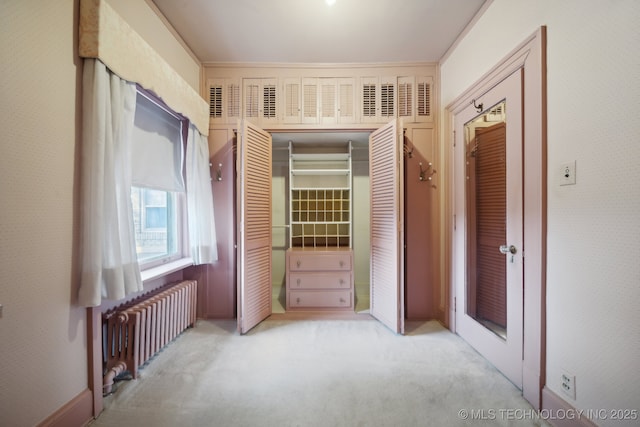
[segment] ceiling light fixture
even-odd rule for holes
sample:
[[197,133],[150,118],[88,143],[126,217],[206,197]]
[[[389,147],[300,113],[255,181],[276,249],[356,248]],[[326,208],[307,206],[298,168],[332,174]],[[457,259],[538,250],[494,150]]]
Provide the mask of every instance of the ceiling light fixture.
[[325,1],[328,6],[332,6],[336,1],[337,0],[325,0]]

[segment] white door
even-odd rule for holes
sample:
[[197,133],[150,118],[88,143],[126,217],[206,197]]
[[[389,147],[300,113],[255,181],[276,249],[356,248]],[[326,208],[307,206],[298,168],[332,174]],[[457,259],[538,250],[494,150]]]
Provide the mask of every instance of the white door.
[[403,180],[403,146],[402,129],[397,120],[394,120],[371,134],[369,140],[369,166],[371,207],[370,240],[371,249],[370,296],[370,311],[372,315],[396,333],[404,334],[404,261],[403,257],[404,229],[403,199],[404,195]]
[[237,319],[239,332],[244,334],[272,313],[272,288],[271,284],[272,248],[271,211],[272,189],[272,135],[243,119],[238,125],[238,178],[237,186],[238,192],[238,287],[238,306]]
[[454,265],[456,324],[456,332],[486,358],[518,387],[522,389],[523,329],[523,184],[522,70],[517,70],[470,106],[455,115],[455,208],[456,220]]

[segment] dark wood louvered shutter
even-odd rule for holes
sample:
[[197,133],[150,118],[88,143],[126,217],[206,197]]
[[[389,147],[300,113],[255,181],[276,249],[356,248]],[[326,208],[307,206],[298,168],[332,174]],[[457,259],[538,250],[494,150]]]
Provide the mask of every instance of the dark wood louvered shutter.
[[468,176],[469,180],[468,197],[470,228],[470,237],[469,302],[468,313],[477,319],[489,321],[506,328],[506,256],[499,251],[499,247],[507,242],[506,222],[507,218],[506,179],[506,123],[500,123],[489,127],[476,129],[476,137],[468,155],[469,165]]

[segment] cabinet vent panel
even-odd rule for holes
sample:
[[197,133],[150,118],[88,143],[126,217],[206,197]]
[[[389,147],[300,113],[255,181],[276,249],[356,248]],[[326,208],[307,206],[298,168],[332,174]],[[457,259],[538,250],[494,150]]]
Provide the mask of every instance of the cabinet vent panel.
[[245,117],[253,118],[257,118],[259,115],[259,85],[252,84],[245,87],[246,94],[245,95]]
[[418,109],[418,116],[426,117],[431,116],[431,87],[430,83],[418,83]]
[[335,117],[336,97],[336,85],[321,85],[322,96],[321,117],[328,118]]
[[375,117],[376,113],[376,84],[363,84],[362,103],[362,113],[364,117]]
[[218,118],[222,117],[222,85],[210,86],[209,94],[210,98],[209,97],[210,117],[213,118]]
[[410,83],[400,83],[398,87],[398,115],[401,117],[413,116],[413,85]]
[[229,84],[228,87],[227,112],[227,116],[231,118],[240,118],[241,105],[240,92],[240,84]]
[[395,86],[392,84],[381,84],[381,115],[384,117],[391,117],[395,115],[395,107],[394,103],[395,99]]
[[296,116],[298,113],[300,108],[299,99],[299,84],[295,83],[285,84],[285,92],[286,96],[285,105],[286,110],[285,112],[285,116]]
[[353,86],[350,84],[340,84],[340,102],[339,106],[340,112],[339,111],[340,117],[351,117],[354,115],[353,94]]
[[265,85],[263,89],[263,118],[276,118],[276,85]]
[[304,108],[304,118],[311,118],[316,117],[317,113],[317,86],[314,84],[305,84],[303,88]]

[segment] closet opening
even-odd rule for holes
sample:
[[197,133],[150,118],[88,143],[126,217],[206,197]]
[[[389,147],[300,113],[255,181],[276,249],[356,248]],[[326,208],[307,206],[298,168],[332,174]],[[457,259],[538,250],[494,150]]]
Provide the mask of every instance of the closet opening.
[[369,139],[371,131],[309,131],[305,132],[272,132],[272,313],[277,314],[293,311],[304,311],[368,313],[370,306],[370,228]]
[[334,132],[270,133],[245,120],[240,123],[237,141],[237,201],[237,272],[238,330],[244,334],[268,316],[283,312],[332,313],[368,313],[397,333],[404,333],[405,313],[404,191],[403,130],[398,119],[373,131]]

